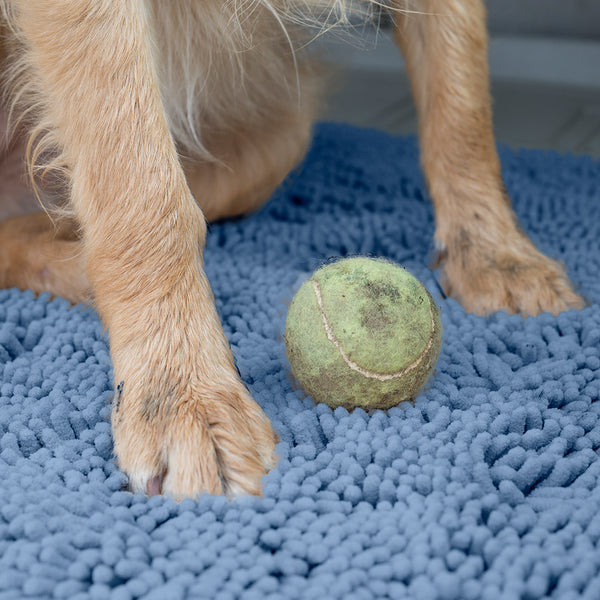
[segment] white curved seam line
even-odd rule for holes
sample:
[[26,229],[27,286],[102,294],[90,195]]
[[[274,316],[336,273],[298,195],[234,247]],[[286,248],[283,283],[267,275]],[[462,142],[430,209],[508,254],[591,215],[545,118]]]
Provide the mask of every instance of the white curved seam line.
[[313,280],[312,284],[320,311],[322,320],[326,334],[331,343],[336,347],[342,358],[349,368],[368,378],[375,379],[381,381],[387,381],[404,376],[413,369],[417,368],[429,351],[433,343],[433,338],[435,330],[435,321],[432,307],[430,301],[429,305],[431,324],[431,334],[425,348],[419,357],[412,363],[400,371],[392,374],[382,374],[370,371],[364,368],[352,361],[337,339],[330,324],[327,319],[325,312],[321,291],[317,281]]

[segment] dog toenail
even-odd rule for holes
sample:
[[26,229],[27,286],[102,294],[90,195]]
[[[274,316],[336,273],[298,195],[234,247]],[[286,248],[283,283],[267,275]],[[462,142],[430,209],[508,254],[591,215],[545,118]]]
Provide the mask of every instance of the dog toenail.
[[148,496],[155,496],[161,494],[162,482],[162,477],[152,477],[147,483],[147,492]]

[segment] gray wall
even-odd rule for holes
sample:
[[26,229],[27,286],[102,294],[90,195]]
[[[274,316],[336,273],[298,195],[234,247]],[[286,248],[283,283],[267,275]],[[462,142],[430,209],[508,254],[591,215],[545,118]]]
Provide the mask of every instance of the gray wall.
[[486,0],[491,33],[532,35],[586,39],[593,39],[600,42],[600,0]]

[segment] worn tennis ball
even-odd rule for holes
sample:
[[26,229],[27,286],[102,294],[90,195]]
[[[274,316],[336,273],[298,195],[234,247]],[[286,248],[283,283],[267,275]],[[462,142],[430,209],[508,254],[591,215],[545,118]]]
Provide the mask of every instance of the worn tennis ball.
[[387,409],[402,401],[414,398],[431,373],[439,355],[442,329],[437,306],[424,286],[401,266],[383,260],[360,257],[341,260],[323,267],[304,283],[294,297],[289,309],[284,336],[288,358],[294,375],[303,388],[317,401],[336,407],[372,409]]

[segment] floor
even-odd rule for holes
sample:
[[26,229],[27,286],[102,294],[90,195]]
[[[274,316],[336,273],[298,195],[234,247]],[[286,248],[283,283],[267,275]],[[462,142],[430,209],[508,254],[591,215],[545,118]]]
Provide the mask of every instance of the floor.
[[[600,43],[559,41],[541,38],[506,38],[493,39],[490,45],[490,60],[496,139],[513,147],[553,149],[563,152],[584,153],[600,158],[600,67]],[[417,128],[416,115],[401,57],[388,36],[384,34],[367,40],[362,47],[347,41],[327,40],[320,45],[325,48],[323,54],[334,67],[336,73],[334,91],[323,114],[323,118],[377,128],[396,134],[415,133]]]

